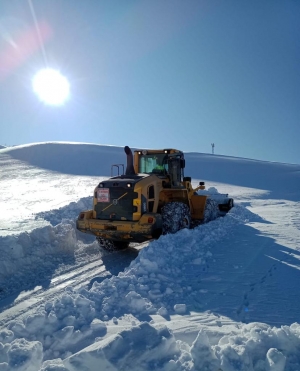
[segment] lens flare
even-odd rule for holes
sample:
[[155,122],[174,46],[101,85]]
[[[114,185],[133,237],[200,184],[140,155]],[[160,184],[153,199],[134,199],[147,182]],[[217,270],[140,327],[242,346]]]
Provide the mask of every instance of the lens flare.
[[53,69],[47,68],[41,70],[37,72],[33,79],[33,89],[41,101],[49,105],[62,105],[66,102],[69,97],[70,91],[70,86],[68,81],[66,77],[62,75],[59,71]]

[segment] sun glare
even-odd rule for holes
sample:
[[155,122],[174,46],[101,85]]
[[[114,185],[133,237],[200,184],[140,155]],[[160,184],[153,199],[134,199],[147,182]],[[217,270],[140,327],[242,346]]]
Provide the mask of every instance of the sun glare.
[[52,69],[46,68],[48,69],[43,69],[37,72],[33,79],[33,89],[41,101],[42,101],[46,104],[53,105],[61,105],[65,103],[69,96],[70,86],[68,80],[59,71]]

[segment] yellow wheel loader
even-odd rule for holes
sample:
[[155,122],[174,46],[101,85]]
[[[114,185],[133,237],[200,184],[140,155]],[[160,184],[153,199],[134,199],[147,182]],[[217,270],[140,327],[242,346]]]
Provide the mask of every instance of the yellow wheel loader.
[[[112,165],[112,172],[116,166],[119,175],[110,178],[99,183],[94,191],[93,200],[93,209],[80,212],[76,225],[79,231],[90,234],[95,235],[101,247],[107,250],[125,249],[132,242],[139,243],[158,238],[161,234],[175,233],[184,228],[191,228],[197,225],[208,222],[228,212],[233,206],[233,199],[224,194],[222,199],[215,200],[206,194],[197,194],[205,188],[204,182],[200,182],[198,187],[192,188],[191,177],[184,177],[185,160],[183,152],[175,149],[150,150],[135,150],[134,155],[127,145],[124,149],[127,156],[127,162],[126,169],[124,174],[124,165]],[[123,169],[123,174],[119,174],[121,169]]]

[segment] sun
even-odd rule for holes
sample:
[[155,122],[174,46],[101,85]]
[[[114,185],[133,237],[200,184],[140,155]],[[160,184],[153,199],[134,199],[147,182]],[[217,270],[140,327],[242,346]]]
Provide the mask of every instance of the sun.
[[57,105],[55,106],[63,105],[69,97],[70,91],[70,86],[68,81],[66,77],[62,75],[59,71],[50,68],[46,68],[38,71],[34,77],[32,83],[34,92],[36,93],[40,100],[49,105]]

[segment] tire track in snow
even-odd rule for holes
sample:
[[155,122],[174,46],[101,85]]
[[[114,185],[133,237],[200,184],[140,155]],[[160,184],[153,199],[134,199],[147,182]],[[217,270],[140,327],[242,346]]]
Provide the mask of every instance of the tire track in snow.
[[6,303],[10,302],[6,307],[0,314],[0,328],[4,328],[9,321],[22,317],[25,313],[27,314],[42,303],[48,301],[62,293],[67,287],[71,287],[73,289],[77,289],[90,283],[91,279],[101,276],[102,277],[111,276],[111,274],[106,271],[106,266],[102,263],[99,267],[99,259],[96,260],[84,266],[70,272],[63,274],[52,279],[49,288],[45,290],[41,286],[37,286],[35,289],[21,293],[13,302],[10,297],[9,297],[0,302],[0,306],[3,307]]
[[0,302],[0,308],[2,308],[0,315],[0,329],[6,327],[8,322],[22,317],[23,315],[27,315],[37,307],[43,303],[49,301],[63,293],[68,288],[75,290],[90,285],[94,280],[98,281],[116,275],[133,261],[138,254],[138,250],[148,245],[149,241],[145,243],[136,244],[125,251],[118,251],[111,253],[104,252],[100,260],[99,256],[92,261],[74,270],[69,270],[62,274],[51,279],[50,285],[46,289],[41,286],[41,282],[32,290],[22,291],[15,300],[13,296],[7,297]]

